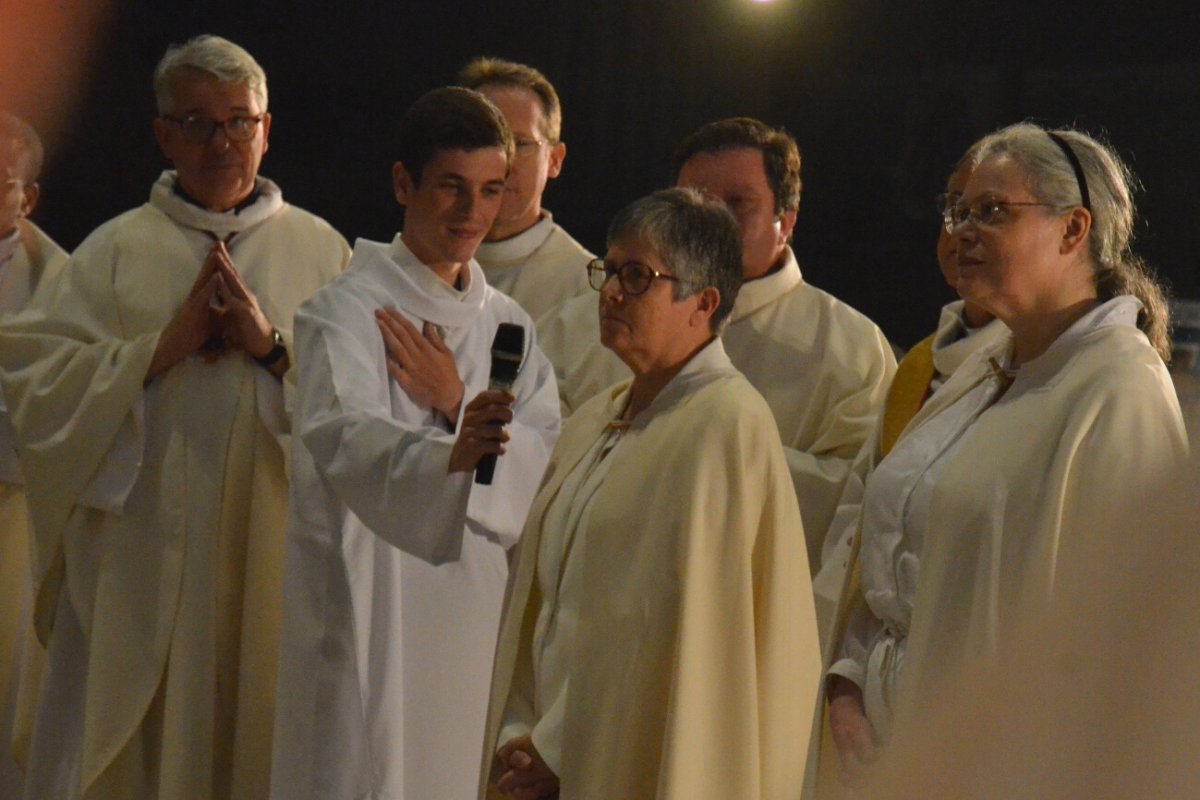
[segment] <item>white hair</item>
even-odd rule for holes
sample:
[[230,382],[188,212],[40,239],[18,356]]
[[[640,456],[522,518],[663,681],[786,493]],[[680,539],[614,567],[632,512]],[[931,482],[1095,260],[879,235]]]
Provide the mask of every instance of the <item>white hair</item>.
[[194,38],[181,45],[171,45],[155,69],[153,83],[159,113],[164,114],[171,110],[173,103],[173,84],[178,75],[187,72],[200,72],[212,76],[222,83],[247,86],[259,102],[260,111],[266,112],[268,105],[267,81],[263,69],[247,51],[238,45],[219,36],[206,34]]

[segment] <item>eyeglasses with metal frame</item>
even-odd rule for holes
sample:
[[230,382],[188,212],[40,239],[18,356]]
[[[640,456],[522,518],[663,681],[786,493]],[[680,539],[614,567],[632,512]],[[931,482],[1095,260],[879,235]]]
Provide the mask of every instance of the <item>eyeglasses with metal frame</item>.
[[969,222],[981,227],[994,227],[1002,221],[1005,211],[1011,207],[1045,207],[1065,210],[1074,206],[1069,205],[1065,206],[1042,202],[1024,201],[1008,201],[989,198],[978,199],[970,203],[963,202],[960,196],[955,198],[953,194],[938,195],[938,203],[943,219],[943,226],[947,233],[953,233],[956,226]]
[[242,143],[250,141],[254,136],[265,115],[250,116],[246,115],[236,115],[223,120],[215,120],[209,117],[194,114],[181,118],[170,115],[162,115],[163,119],[178,124],[185,138],[195,144],[206,144],[211,140],[218,128],[222,129],[230,142]]
[[678,282],[680,279],[676,276],[663,273],[639,262],[629,261],[619,265],[613,265],[600,258],[596,258],[587,264],[589,286],[597,291],[601,291],[609,278],[616,276],[622,292],[630,296],[640,295],[648,291],[654,280],[659,279]]

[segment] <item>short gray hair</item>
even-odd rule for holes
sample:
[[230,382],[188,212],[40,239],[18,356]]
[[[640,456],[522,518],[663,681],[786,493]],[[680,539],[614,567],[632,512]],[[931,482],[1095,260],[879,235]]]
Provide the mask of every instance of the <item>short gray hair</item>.
[[171,110],[173,99],[173,83],[182,72],[203,72],[222,83],[246,86],[259,102],[261,113],[268,109],[268,93],[265,72],[253,57],[242,47],[222,37],[206,34],[194,38],[182,44],[171,45],[155,69],[153,84],[159,114],[164,114]]
[[742,241],[737,222],[725,204],[691,188],[673,188],[659,191],[635,201],[618,212],[610,224],[607,236],[607,246],[632,238],[641,239],[653,249],[678,279],[675,290],[676,301],[691,296],[712,285],[720,293],[720,304],[709,321],[713,332],[718,332],[731,311],[742,283]]
[[1024,171],[1030,191],[1038,200],[1060,208],[1083,205],[1079,181],[1066,154],[1050,135],[1054,134],[1067,144],[1079,162],[1088,190],[1088,204],[1092,219],[1088,252],[1099,298],[1104,301],[1123,294],[1133,294],[1143,303],[1143,310],[1139,316],[1139,326],[1164,358],[1169,358],[1169,308],[1163,291],[1143,261],[1132,252],[1135,209],[1133,194],[1136,182],[1130,170],[1112,148],[1084,132],[1072,129],[1046,130],[1035,124],[1024,122],[1001,129],[981,139],[974,148],[976,165],[991,157],[1004,155],[1016,162]]

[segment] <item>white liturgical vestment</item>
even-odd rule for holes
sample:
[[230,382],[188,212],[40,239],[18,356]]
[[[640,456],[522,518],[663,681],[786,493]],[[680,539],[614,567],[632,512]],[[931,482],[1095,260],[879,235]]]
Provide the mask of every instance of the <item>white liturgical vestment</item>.
[[169,170],[153,185],[149,202],[102,225],[78,247],[49,293],[36,295],[30,310],[5,323],[0,342],[1,376],[19,446],[34,534],[31,547],[38,635],[47,645],[47,664],[30,753],[26,797],[262,797],[267,791],[282,587],[280,577],[286,526],[288,421],[284,408],[284,385],[242,350],[227,349],[194,355],[145,382],[160,334],[181,307],[217,238],[227,241],[233,263],[290,349],[292,315],[300,303],[341,270],[350,251],[342,237],[321,219],[284,202],[278,186],[259,176],[253,201],[236,211],[214,213],[191,204],[175,191],[175,174]]
[[958,300],[943,307],[935,334],[917,345],[902,359],[894,379],[894,384],[918,382],[905,391],[889,390],[888,400],[874,432],[861,449],[847,477],[837,509],[823,545],[821,562],[813,582],[819,626],[824,647],[831,627],[850,561],[853,539],[858,529],[864,484],[868,476],[883,455],[882,448],[885,421],[893,412],[893,399],[918,391],[922,401],[899,413],[911,415],[975,352],[994,345],[1009,334],[1002,322],[994,319],[979,328],[967,328],[962,313],[963,301]]
[[[862,505],[861,580],[831,672],[846,677],[863,688],[869,719],[885,732],[908,676],[908,654],[927,682],[919,687],[927,692],[966,659],[996,650],[1023,609],[1046,608],[1063,571],[1084,566],[1070,562],[1079,538],[1102,535],[1105,519],[1118,519],[1120,510],[1184,460],[1187,448],[1177,402],[1162,362],[1135,325],[1140,303],[1128,295],[1106,302],[1079,319],[1040,356],[1021,366],[1010,385],[991,363],[1007,364],[1012,341],[1007,337],[978,353],[934,397],[868,479]],[[965,605],[948,609],[930,598],[970,599]]]
[[[293,479],[293,506],[287,556],[286,601],[272,793],[279,800],[366,798],[377,800],[463,798],[474,794],[492,660],[507,574],[507,549],[515,544],[558,431],[559,413],[552,367],[537,346],[530,318],[513,300],[489,287],[477,262],[468,262],[469,282],[463,291],[450,288],[397,238],[392,244],[358,241],[347,273],[315,296],[296,316],[299,373]],[[507,452],[499,458],[491,486],[473,484],[472,473],[447,473],[455,434],[441,414],[412,400],[386,370],[384,343],[374,315],[379,308],[396,308],[419,328],[432,322],[452,352],[465,389],[463,406],[488,386],[492,341],[500,322],[526,327],[526,355],[512,392],[516,397]]]
[[[44,650],[32,634],[32,605],[27,514],[23,476],[20,469],[15,436],[3,398],[0,394],[0,796],[19,796],[23,779],[23,764],[27,757],[31,707],[40,679]],[[0,317],[8,317],[25,309],[34,294],[51,287],[67,261],[67,253],[33,223],[20,219],[11,234],[0,240]]]

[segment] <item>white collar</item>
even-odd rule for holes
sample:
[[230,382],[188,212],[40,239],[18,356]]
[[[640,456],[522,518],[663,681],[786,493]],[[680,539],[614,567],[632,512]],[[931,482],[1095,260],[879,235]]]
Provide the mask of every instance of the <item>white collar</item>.
[[784,263],[780,268],[759,278],[743,282],[728,320],[726,324],[732,324],[774,301],[783,294],[803,283],[801,272],[793,251],[790,246],[786,246],[784,252]]
[[543,245],[553,232],[555,226],[550,212],[543,210],[543,216],[533,225],[515,236],[499,241],[481,243],[475,257],[489,267],[501,267],[524,263],[530,255]]
[[209,233],[221,239],[253,227],[278,212],[283,206],[282,191],[273,181],[260,176],[256,178],[257,197],[251,204],[237,211],[213,212],[190,203],[175,191],[177,173],[173,170],[165,170],[152,186],[149,203],[180,225]]
[[398,235],[390,244],[360,239],[356,241],[349,269],[358,269],[370,273],[384,292],[394,300],[395,306],[422,320],[444,327],[461,327],[470,325],[483,308],[488,287],[481,268],[473,259],[465,266],[469,271],[468,287],[462,291],[451,288],[416,257]]
[[994,318],[983,326],[972,328],[967,325],[962,313],[965,301],[959,300],[943,306],[932,346],[932,355],[934,366],[939,374],[945,376],[953,375],[971,354],[1002,337],[1006,329],[1003,323]]

